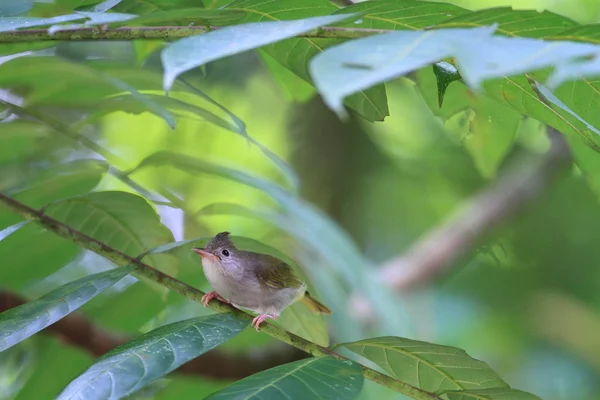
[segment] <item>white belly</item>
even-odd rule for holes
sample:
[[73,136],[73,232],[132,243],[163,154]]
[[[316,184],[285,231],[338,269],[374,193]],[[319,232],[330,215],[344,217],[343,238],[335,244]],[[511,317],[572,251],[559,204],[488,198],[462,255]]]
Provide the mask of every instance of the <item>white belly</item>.
[[238,308],[244,308],[259,313],[266,313],[278,315],[288,306],[300,298],[304,293],[307,287],[279,289],[265,288],[255,278],[244,276],[244,271],[225,271],[222,266],[207,259],[203,259],[202,262],[205,275],[213,290],[226,299]]

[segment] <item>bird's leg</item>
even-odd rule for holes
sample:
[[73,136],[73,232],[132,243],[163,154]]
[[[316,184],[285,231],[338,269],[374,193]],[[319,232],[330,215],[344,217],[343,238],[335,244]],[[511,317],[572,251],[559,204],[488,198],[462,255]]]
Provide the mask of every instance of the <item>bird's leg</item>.
[[207,307],[209,302],[214,299],[216,298],[223,302],[227,304],[230,304],[230,302],[216,292],[212,291],[207,293],[201,298],[201,300],[205,307]]
[[269,314],[265,314],[263,313],[253,319],[251,326],[254,327],[258,332],[260,324],[266,320],[268,318],[276,319],[279,315]]

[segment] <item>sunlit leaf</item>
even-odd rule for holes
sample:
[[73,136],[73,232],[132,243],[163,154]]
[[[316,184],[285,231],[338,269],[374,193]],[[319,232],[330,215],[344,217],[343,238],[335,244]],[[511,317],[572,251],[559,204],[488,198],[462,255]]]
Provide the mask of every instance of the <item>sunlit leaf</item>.
[[329,357],[315,357],[286,364],[261,372],[241,380],[206,398],[207,400],[226,399],[234,399],[257,400],[273,398],[284,398],[290,400],[305,400],[308,396],[312,399],[349,400],[356,398],[359,394],[363,385],[363,378],[361,369],[358,364],[351,361],[344,361]]
[[177,76],[189,70],[219,59],[270,44],[317,28],[321,26],[347,19],[353,15],[343,15],[341,16],[328,16],[289,21],[278,21],[253,23],[228,27],[203,34],[178,40],[162,51],[161,56],[164,67],[164,81],[163,85],[166,91],[170,90]]
[[135,268],[131,267],[120,267],[115,269],[92,275],[62,286],[38,299],[13,308],[0,314],[0,352],[24,340],[64,317],[77,309],[101,292],[111,286],[130,273]]
[[187,362],[212,349],[238,334],[248,325],[248,321],[241,320],[230,313],[214,315],[186,320],[163,326],[114,349],[100,358],[81,375],[71,382],[56,399],[63,400],[78,398],[92,399],[119,399],[133,393],[167,374]]
[[372,361],[384,369],[397,379],[427,391],[436,392],[447,390],[482,389],[489,388],[509,387],[485,362],[477,360],[471,357],[463,350],[457,348],[397,337],[382,337],[337,345],[336,347],[344,347]]
[[446,62],[438,62],[433,65],[433,70],[436,77],[437,82],[438,96],[438,102],[440,109],[442,106],[446,91],[449,85],[454,82],[460,80],[460,75],[457,69],[453,65]]

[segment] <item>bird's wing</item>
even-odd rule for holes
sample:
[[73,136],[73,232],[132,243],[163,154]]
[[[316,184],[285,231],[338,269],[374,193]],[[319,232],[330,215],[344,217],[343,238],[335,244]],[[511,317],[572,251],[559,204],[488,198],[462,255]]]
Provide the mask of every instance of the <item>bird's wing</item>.
[[269,256],[269,262],[258,262],[256,265],[256,272],[257,276],[262,283],[267,286],[274,289],[293,288],[301,287],[303,283],[296,275],[293,269],[286,263],[274,257]]

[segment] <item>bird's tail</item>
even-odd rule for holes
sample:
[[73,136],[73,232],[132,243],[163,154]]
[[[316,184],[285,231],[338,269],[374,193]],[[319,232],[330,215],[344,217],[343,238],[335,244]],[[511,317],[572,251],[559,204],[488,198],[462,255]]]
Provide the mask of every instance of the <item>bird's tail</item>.
[[318,301],[307,292],[305,292],[305,294],[302,298],[302,302],[312,311],[316,313],[323,314],[330,314],[332,313],[330,309]]

